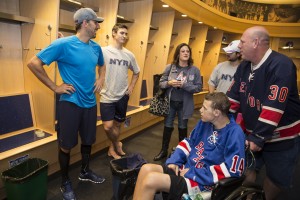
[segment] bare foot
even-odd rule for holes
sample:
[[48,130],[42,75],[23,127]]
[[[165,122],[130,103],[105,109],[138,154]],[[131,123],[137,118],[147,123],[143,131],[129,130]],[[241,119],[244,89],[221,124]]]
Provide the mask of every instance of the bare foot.
[[109,148],[108,153],[107,155],[113,157],[114,159],[118,159],[122,157],[118,155],[115,151],[113,147],[113,146],[112,144]]
[[122,149],[122,144],[123,146],[122,142],[119,142],[116,150],[119,155],[122,156],[126,155],[126,154]]

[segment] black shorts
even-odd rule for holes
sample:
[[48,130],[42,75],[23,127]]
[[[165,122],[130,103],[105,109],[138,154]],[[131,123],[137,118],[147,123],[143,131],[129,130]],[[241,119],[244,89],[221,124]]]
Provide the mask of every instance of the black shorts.
[[188,190],[187,185],[185,180],[182,176],[178,176],[174,174],[176,173],[165,165],[163,165],[163,171],[165,174],[169,174],[171,183],[170,189],[168,194],[166,193],[164,194],[163,192],[164,199],[173,200],[181,200],[181,198],[184,193],[188,193]]
[[58,129],[57,129],[59,145],[65,149],[70,149],[78,144],[78,132],[80,136],[82,144],[87,145],[91,145],[95,142],[96,138],[96,134],[97,112],[97,107],[96,105],[90,108],[82,108],[71,102],[65,101],[60,101],[58,105]]
[[126,115],[129,98],[129,95],[124,95],[121,99],[116,102],[110,103],[104,103],[100,102],[100,106],[101,120],[104,121],[108,121],[115,120],[119,122],[124,122],[126,118]]

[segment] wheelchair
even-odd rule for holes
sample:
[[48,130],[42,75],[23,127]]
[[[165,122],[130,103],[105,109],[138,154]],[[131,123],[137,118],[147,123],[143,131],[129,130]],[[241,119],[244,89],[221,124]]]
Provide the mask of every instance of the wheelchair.
[[[249,183],[245,182],[244,183],[245,177],[244,173],[241,177],[233,177],[225,178],[216,183],[211,193],[210,200],[251,200],[265,200],[265,195],[263,190],[261,186],[253,183]],[[251,160],[251,162],[247,164],[246,169],[255,164],[255,159],[253,154],[247,147],[246,152],[246,160]],[[204,200],[206,199],[205,197]]]
[[212,191],[211,198],[211,200],[244,200],[248,199],[255,200],[265,200],[265,195],[263,190],[262,187],[256,184],[250,183],[243,183],[245,178],[245,176],[243,176],[238,178],[232,177],[221,180],[217,183]]

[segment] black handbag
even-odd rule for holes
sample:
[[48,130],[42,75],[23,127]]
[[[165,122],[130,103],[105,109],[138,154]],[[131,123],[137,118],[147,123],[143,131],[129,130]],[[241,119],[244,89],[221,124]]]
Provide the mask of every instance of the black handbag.
[[163,117],[168,115],[169,113],[169,99],[167,95],[166,94],[166,90],[160,89],[159,90],[152,99],[150,103],[149,112],[150,113],[157,116],[163,116]]

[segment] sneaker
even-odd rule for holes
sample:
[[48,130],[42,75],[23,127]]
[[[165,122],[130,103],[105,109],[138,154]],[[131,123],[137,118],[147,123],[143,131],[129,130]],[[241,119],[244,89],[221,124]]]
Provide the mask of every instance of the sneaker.
[[72,188],[71,182],[70,181],[66,181],[65,184],[64,182],[60,188],[61,191],[63,196],[63,200],[76,200],[76,197],[74,192]]
[[93,172],[90,170],[88,170],[88,171],[84,173],[82,171],[79,175],[79,177],[78,177],[80,181],[88,181],[99,184],[104,182],[105,180],[105,178],[99,175],[97,175]]

